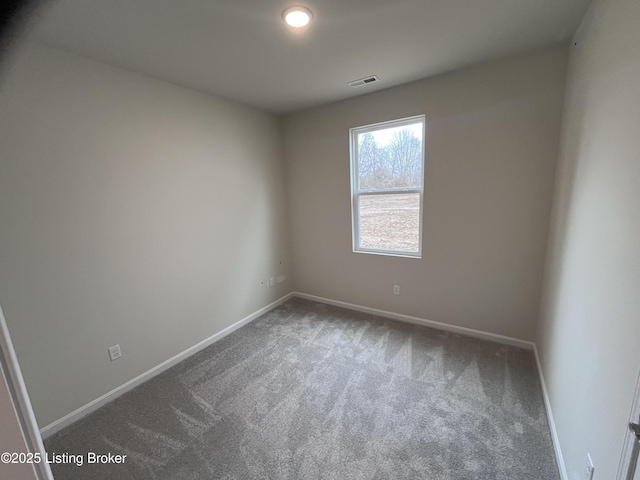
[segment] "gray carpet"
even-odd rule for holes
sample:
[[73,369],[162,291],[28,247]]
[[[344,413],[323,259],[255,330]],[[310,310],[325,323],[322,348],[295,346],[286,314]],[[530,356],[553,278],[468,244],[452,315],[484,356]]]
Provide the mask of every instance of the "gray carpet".
[[44,442],[48,452],[82,454],[89,452],[127,454],[126,463],[119,465],[52,465],[56,479],[310,479],[559,480],[532,352],[297,299],[293,299],[173,368],[119,398]]

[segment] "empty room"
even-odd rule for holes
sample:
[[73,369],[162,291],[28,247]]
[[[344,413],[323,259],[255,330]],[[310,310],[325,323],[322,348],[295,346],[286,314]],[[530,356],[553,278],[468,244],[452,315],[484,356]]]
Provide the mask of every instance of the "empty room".
[[55,0],[12,3],[2,16],[0,86],[0,479],[227,479],[639,480],[640,439],[640,3],[636,0],[336,0],[293,2],[278,0]]

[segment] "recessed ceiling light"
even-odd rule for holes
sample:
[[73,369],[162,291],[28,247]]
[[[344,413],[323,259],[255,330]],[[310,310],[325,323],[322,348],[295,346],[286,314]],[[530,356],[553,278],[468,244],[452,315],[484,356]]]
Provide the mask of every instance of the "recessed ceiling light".
[[288,8],[283,12],[282,16],[285,22],[290,26],[298,28],[306,26],[310,21],[312,17],[312,14],[310,10],[304,7],[298,6],[293,6]]

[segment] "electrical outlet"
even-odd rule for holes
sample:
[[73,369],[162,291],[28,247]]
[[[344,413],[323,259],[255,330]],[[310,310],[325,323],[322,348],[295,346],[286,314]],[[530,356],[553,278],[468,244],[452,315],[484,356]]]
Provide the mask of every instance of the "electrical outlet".
[[122,353],[119,344],[108,348],[109,356],[111,361],[113,361],[121,357]]
[[275,279],[274,277],[270,277],[268,282],[269,286],[270,287],[274,287],[275,285]]
[[594,470],[594,465],[589,453],[587,453],[587,459],[584,478],[586,480],[593,480]]
[[393,294],[396,295],[400,295],[400,286],[398,285],[394,285],[393,288]]

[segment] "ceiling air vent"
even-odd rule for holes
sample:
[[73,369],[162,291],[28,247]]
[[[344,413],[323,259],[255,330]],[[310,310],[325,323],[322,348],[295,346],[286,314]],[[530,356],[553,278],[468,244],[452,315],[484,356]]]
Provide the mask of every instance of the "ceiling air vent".
[[367,77],[349,82],[350,87],[359,87],[368,84],[376,82],[379,82],[380,80],[377,76],[373,75]]

